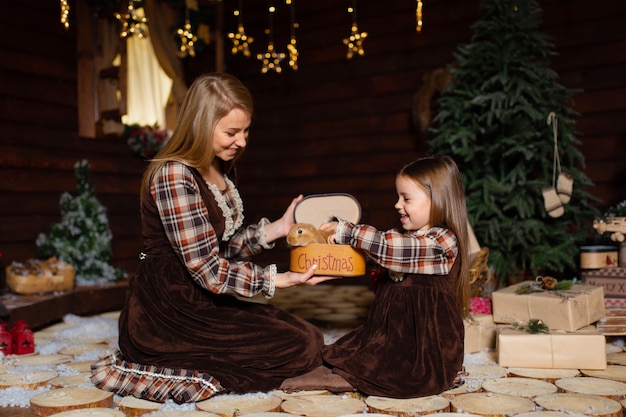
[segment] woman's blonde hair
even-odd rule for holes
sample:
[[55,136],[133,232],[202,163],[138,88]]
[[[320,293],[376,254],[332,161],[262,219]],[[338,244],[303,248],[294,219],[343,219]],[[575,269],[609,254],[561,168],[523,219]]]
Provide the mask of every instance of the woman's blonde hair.
[[460,265],[460,271],[456,285],[456,298],[459,309],[464,317],[469,313],[469,249],[468,222],[465,195],[461,177],[458,167],[452,158],[448,156],[429,156],[414,161],[403,167],[398,174],[417,183],[430,195],[431,201],[430,223],[431,227],[443,227],[453,232],[457,238],[459,247]]
[[[171,137],[151,162],[148,167],[143,177],[140,195],[142,199],[156,172],[166,163],[170,161],[177,161],[195,168],[205,167],[212,162],[215,157],[213,150],[213,134],[216,124],[233,109],[239,108],[249,113],[252,118],[254,110],[252,96],[247,88],[238,78],[226,73],[209,73],[200,76],[193,82],[188,91],[181,106],[178,118]],[[237,157],[222,167],[225,172],[229,172],[233,167],[236,160],[240,157],[242,152],[238,152]]]

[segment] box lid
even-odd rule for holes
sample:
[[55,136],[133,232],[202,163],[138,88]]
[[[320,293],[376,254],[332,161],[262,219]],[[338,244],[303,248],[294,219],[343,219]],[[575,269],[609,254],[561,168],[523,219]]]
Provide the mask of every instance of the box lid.
[[306,196],[296,205],[294,212],[294,219],[296,223],[308,223],[317,227],[335,217],[354,223],[359,222],[361,215],[361,207],[356,198],[349,194],[345,193],[329,193],[327,194],[317,194]]

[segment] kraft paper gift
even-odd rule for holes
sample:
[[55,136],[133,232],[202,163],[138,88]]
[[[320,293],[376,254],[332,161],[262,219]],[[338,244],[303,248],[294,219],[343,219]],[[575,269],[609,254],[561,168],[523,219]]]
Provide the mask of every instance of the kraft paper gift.
[[532,319],[540,319],[552,330],[562,330],[572,332],[591,324],[605,316],[604,292],[601,286],[584,285],[580,284],[572,286],[570,290],[562,291],[545,290],[528,294],[517,294],[516,291],[519,287],[533,285],[534,281],[526,281],[492,292],[492,303],[494,322],[512,324],[517,322],[526,323]]
[[491,314],[481,314],[471,313],[464,322],[465,329],[464,350],[465,354],[478,352],[484,349],[495,349],[496,345],[496,340],[497,330]]
[[534,334],[508,327],[498,329],[497,341],[498,363],[500,367],[542,368],[547,369],[585,369],[602,370],[606,369],[606,341],[605,336],[601,334],[592,326],[587,326],[575,332],[552,331],[548,334],[542,333]]

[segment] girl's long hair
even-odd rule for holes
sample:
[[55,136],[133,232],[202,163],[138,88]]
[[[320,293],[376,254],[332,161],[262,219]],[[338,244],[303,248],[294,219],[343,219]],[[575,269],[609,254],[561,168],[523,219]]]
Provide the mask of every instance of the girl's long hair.
[[414,161],[402,168],[399,174],[414,181],[425,189],[431,197],[430,225],[434,227],[442,227],[448,229],[454,233],[459,244],[460,271],[456,284],[456,302],[461,313],[465,318],[469,312],[469,251],[468,222],[465,195],[460,173],[456,164],[450,156],[429,156]]
[[[239,108],[248,112],[252,117],[254,109],[252,96],[247,88],[238,78],[226,73],[209,73],[200,76],[192,83],[183,101],[172,135],[168,141],[152,160],[143,176],[140,195],[142,199],[156,172],[166,163],[172,161],[177,161],[195,168],[207,167],[215,158],[213,151],[213,132],[217,122],[235,108]],[[242,155],[240,151],[235,158],[222,166],[222,171],[226,173],[233,169],[235,161]]]

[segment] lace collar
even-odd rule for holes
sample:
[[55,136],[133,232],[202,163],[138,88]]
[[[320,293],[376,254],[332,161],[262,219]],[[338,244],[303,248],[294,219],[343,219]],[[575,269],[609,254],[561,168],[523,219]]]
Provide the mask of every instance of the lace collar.
[[[243,204],[237,189],[227,176],[224,176],[226,184],[226,192],[222,193],[215,184],[205,182],[213,194],[217,203],[223,214],[225,221],[225,229],[222,237],[222,241],[228,241],[242,225],[244,220],[243,211]],[[230,205],[226,199],[227,197],[230,201]]]

